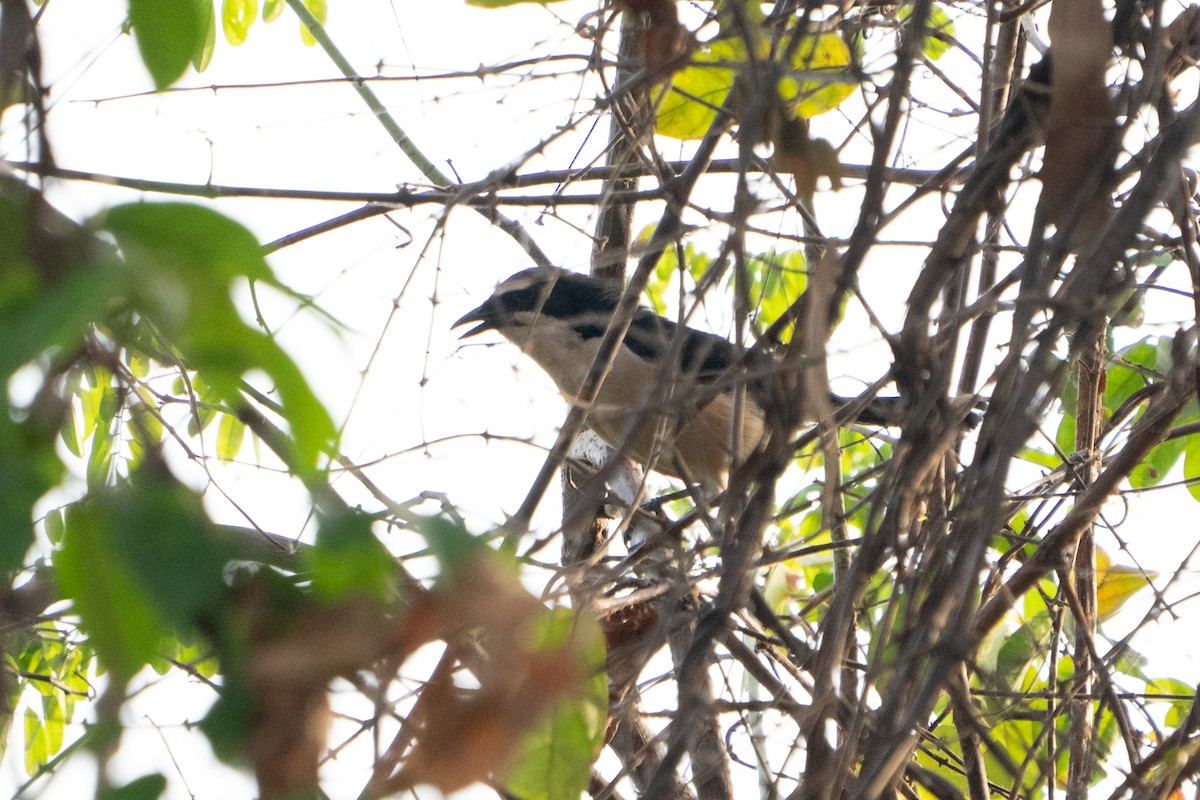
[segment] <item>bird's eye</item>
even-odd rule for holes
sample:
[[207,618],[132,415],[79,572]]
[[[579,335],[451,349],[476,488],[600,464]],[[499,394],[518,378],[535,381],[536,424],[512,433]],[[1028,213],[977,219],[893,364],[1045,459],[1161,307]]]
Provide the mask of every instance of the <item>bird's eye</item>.
[[573,326],[574,331],[583,339],[586,340],[603,336],[605,330],[605,326],[589,323],[581,323]]
[[499,298],[504,309],[509,312],[532,311],[540,306],[541,294],[537,287],[530,286],[520,289],[506,292]]

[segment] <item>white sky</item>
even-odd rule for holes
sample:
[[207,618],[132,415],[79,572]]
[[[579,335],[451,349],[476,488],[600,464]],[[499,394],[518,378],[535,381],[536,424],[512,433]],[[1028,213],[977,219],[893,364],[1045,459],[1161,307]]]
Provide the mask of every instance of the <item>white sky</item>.
[[[293,315],[288,302],[266,298],[267,318],[345,430],[344,452],[361,463],[386,458],[369,469],[373,480],[401,502],[423,491],[444,492],[480,531],[517,509],[565,412],[548,379],[506,347],[463,346],[447,331],[451,322],[483,299],[500,279],[529,264],[512,240],[467,209],[453,211],[446,235],[434,232],[439,208],[427,206],[391,215],[415,240],[379,217],[281,251],[270,259],[283,282],[315,299],[345,327],[339,331],[310,315]],[[116,0],[51,0],[40,25],[46,81],[51,87],[50,135],[60,166],[108,174],[192,183],[377,192],[423,181],[345,84],[199,91],[130,98],[151,88],[131,38],[120,34],[125,4]],[[328,32],[363,75],[422,76],[552,53],[587,52],[572,30],[594,1],[480,11],[455,0],[333,1]],[[444,169],[448,158],[464,180],[477,179],[520,156],[555,128],[589,111],[599,90],[576,73],[560,78],[374,83],[388,108],[427,156]],[[174,675],[131,706],[127,738],[116,768],[125,779],[157,769],[169,774],[171,798],[253,795],[248,779],[215,763],[201,737],[179,726],[199,719],[213,694]],[[204,75],[188,74],[179,86],[262,85],[339,77],[320,48],[303,48],[290,10],[277,23],[254,25],[246,45],[233,49],[219,36],[213,64]],[[239,512],[216,491],[208,492],[209,511],[220,522],[244,524],[243,512],[274,532],[300,536],[307,521],[307,498],[295,483],[256,468],[248,446],[240,468],[212,464],[215,480],[243,509]],[[1171,570],[1196,539],[1196,509],[1191,500],[1133,505],[1123,534],[1150,569]],[[227,200],[215,204],[267,242],[357,207],[281,200]],[[918,247],[883,248],[865,268],[863,287],[891,331],[903,317],[902,298],[924,255]],[[554,262],[585,271],[591,242],[573,227],[592,228],[587,210],[559,209],[567,221],[534,210],[506,209],[523,222]],[[835,342],[835,374],[868,383],[887,369],[887,351],[858,315]],[[1158,625],[1138,641],[1180,678],[1197,675],[1197,629],[1181,639],[1177,626]],[[59,208],[81,219],[110,204],[139,196],[86,183],[57,183],[47,193]],[[579,165],[598,152],[608,132],[606,119],[588,140],[589,118],[521,171],[563,166],[580,149]],[[910,129],[905,152],[935,162],[963,146],[953,139],[955,120],[945,119],[945,128]],[[857,214],[857,194],[822,195],[821,221],[827,232],[846,234]],[[911,214],[903,229],[886,231],[885,238],[926,239],[942,220],[937,198],[930,198],[924,220]],[[361,788],[363,766],[349,756],[329,766],[335,800]],[[74,795],[90,776],[84,758],[51,783],[52,796]],[[25,780],[16,739],[0,771],[0,797]],[[840,143],[846,123],[836,113],[815,121],[815,133]],[[0,143],[4,156],[20,159],[19,130],[9,116]],[[535,524],[544,532],[554,529],[558,502],[552,489]],[[351,502],[374,503],[346,477],[336,483]],[[178,462],[179,476],[201,488],[207,479],[201,469]],[[535,444],[482,441],[483,432],[533,439]],[[534,71],[583,70],[580,61]],[[1185,306],[1164,313],[1172,319],[1188,319]],[[720,208],[729,198],[716,192],[706,201]],[[846,160],[863,164],[861,145]]]

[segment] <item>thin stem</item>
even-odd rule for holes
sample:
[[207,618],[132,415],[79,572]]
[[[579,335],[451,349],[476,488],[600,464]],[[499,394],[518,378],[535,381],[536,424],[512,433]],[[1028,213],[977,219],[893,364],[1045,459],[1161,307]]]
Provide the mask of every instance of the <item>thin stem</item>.
[[324,27],[312,14],[301,0],[287,0],[288,4],[296,14],[304,26],[342,73],[395,142],[421,172],[435,185],[441,187],[451,186],[455,183],[433,164],[399,125],[371,88],[356,71],[325,31]]

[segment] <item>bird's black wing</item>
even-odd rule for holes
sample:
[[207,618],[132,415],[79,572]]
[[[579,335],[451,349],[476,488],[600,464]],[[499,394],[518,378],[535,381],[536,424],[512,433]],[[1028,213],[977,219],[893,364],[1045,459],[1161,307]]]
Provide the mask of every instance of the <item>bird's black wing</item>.
[[688,376],[702,386],[722,383],[729,384],[734,367],[750,363],[751,352],[722,337],[681,325],[645,309],[639,309],[632,321],[624,345],[649,363],[661,365],[664,369],[673,364],[680,374]]

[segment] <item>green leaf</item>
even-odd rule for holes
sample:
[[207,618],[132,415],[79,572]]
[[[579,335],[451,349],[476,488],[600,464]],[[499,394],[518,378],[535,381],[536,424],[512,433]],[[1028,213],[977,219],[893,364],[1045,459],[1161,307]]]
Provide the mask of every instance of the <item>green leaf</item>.
[[81,413],[73,399],[67,406],[63,425],[60,431],[60,438],[67,450],[78,458],[82,457],[82,444]]
[[1186,481],[1187,490],[1194,500],[1200,502],[1200,435],[1193,435],[1186,438],[1186,442],[1183,469],[1183,474]]
[[106,787],[97,794],[97,800],[156,800],[162,794],[166,787],[166,780],[163,775],[156,773],[140,777],[121,787]]
[[223,568],[227,558],[219,540],[213,533],[199,497],[173,479],[158,462],[131,476],[128,484],[98,492],[69,509],[63,545],[54,562],[65,595],[73,599],[82,622],[103,661],[121,678],[127,678],[151,659],[163,639],[172,632],[187,632],[219,608],[224,596]]
[[57,689],[42,696],[42,717],[47,749],[50,756],[55,755],[61,750],[64,738],[64,731],[66,719],[64,713],[63,693]]
[[164,431],[163,424],[160,418],[152,411],[143,398],[143,402],[135,404],[131,406],[132,415],[131,426],[134,435],[133,442],[141,447],[152,446],[162,440]]
[[323,521],[317,535],[315,546],[308,551],[307,559],[312,571],[313,589],[317,597],[326,600],[338,600],[357,595],[364,595],[383,602],[395,597],[396,565],[391,555],[371,530],[371,518],[358,512],[348,512],[333,519]]
[[57,545],[61,543],[65,527],[64,518],[62,509],[54,509],[47,513],[44,519],[44,524],[47,537],[52,545]]
[[[1044,467],[1048,469],[1055,469],[1062,464],[1062,459],[1055,453],[1049,453],[1030,447],[1025,447],[1019,453],[1019,458],[1033,464]],[[1074,433],[1073,426],[1070,434],[1073,441]],[[1062,433],[1060,424],[1060,433]],[[1056,434],[1056,442],[1058,437]]]
[[[926,29],[929,33],[922,43],[922,51],[931,60],[937,60],[949,50],[950,44],[936,34],[941,33],[949,37],[955,37],[955,26],[941,4],[933,4],[930,9],[929,17],[926,23]],[[898,19],[902,21],[907,20],[912,14],[912,5],[905,5],[898,10]]]
[[166,657],[157,653],[148,661],[148,665],[158,676],[165,676],[174,668],[174,664]]
[[249,747],[248,739],[256,718],[253,699],[243,683],[227,674],[218,700],[207,713],[199,726],[217,757],[226,763],[241,765],[247,763]]
[[176,647],[173,658],[176,662],[187,665],[203,677],[212,678],[218,673],[218,664],[210,645],[199,640],[192,642],[182,639],[175,641]]
[[25,72],[18,81],[10,81],[7,87],[8,91],[0,97],[0,112],[17,105],[21,105],[32,102],[39,94],[39,90],[28,77],[29,73]]
[[506,786],[513,795],[530,800],[576,800],[586,791],[593,763],[604,741],[608,704],[607,681],[603,671],[605,643],[597,625],[590,617],[576,614],[567,608],[557,608],[538,621],[538,648],[546,650],[562,647],[568,643],[581,654],[581,674],[590,676],[578,694],[563,701],[524,738],[507,776]]
[[[1165,721],[1170,728],[1178,728],[1187,717],[1192,703],[1196,701],[1196,691],[1193,685],[1183,681],[1171,678],[1157,678],[1147,682],[1147,693],[1170,695],[1175,695],[1179,697],[1166,700],[1171,706],[1166,716]],[[1162,699],[1154,702],[1164,702]]]
[[[1078,372],[1074,369],[1063,369],[1064,377],[1059,392],[1059,398],[1065,412],[1074,413],[1076,409],[1078,400]],[[1062,368],[1063,360],[1051,356],[1049,368],[1053,370]]]
[[[932,747],[920,747],[914,754],[915,762],[943,778],[958,793],[947,791],[946,796],[967,796],[966,780],[961,770],[947,770],[944,756]],[[936,744],[942,752],[951,752],[956,754],[962,750],[957,730],[949,721],[943,721],[929,733],[929,739]],[[944,719],[941,707],[934,710],[939,719]],[[918,792],[919,797],[930,797],[927,792]]]
[[[1200,433],[1185,437],[1170,438],[1152,448],[1130,474],[1129,481],[1134,488],[1144,488],[1157,485],[1163,481],[1178,462],[1181,457],[1200,447]],[[1194,422],[1200,419],[1200,409],[1194,400],[1188,403],[1173,424],[1182,425]],[[1187,471],[1187,466],[1185,461],[1185,478]]]
[[454,581],[464,568],[468,568],[475,563],[477,559],[498,556],[486,546],[483,539],[472,534],[460,524],[444,517],[428,517],[421,521],[420,532],[426,540],[432,553],[438,561],[440,580]]
[[0,399],[0,533],[0,571],[10,573],[19,569],[34,538],[32,507],[49,489],[60,481],[64,468],[53,447],[42,438],[44,434],[33,426],[19,425],[12,422],[6,404]]
[[[118,410],[119,400],[116,389],[109,383],[106,382],[97,386],[95,390],[97,403],[92,420],[96,434],[101,435],[107,434],[113,430],[113,424]],[[111,375],[104,370],[103,378],[107,381]]]
[[26,302],[0,302],[0,339],[6,343],[0,350],[0,374],[10,375],[20,366],[34,360],[47,350],[54,348],[70,352],[82,341],[90,321],[103,318],[109,311],[115,281],[109,270],[99,268],[94,270],[73,272],[51,290],[40,292]]
[[145,355],[139,352],[130,350],[124,351],[124,361],[128,366],[131,374],[135,377],[143,380],[148,376],[150,369],[150,361]]
[[216,445],[217,458],[224,462],[233,461],[239,453],[245,434],[245,425],[235,416],[231,414],[223,414],[218,429]]
[[975,660],[978,669],[982,674],[990,675],[996,672],[1001,649],[1008,638],[1008,632],[1004,624],[992,628],[983,639],[978,648]]
[[785,75],[780,81],[778,89],[780,95],[794,116],[804,119],[810,118],[834,109],[853,93],[856,84],[844,79],[852,60],[850,49],[837,32],[822,32],[803,36],[792,61],[792,67],[797,71],[796,75]]
[[249,29],[255,21],[258,13],[257,0],[223,0],[222,9],[222,26],[226,40],[233,46],[239,46],[245,42]]
[[[317,22],[323,27],[327,19],[327,5],[326,0],[303,0],[305,6],[309,11]],[[300,28],[301,38],[304,45],[310,47],[316,44],[316,40],[305,25],[301,23]]]
[[160,463],[132,475],[129,484],[116,491],[106,493],[99,499],[111,532],[111,540],[129,573],[162,615],[179,632],[189,631],[199,619],[209,615],[219,606],[224,594],[223,570],[226,559],[225,550],[212,529],[199,496],[175,480]]
[[75,504],[68,511],[63,546],[54,558],[54,567],[64,598],[72,600],[81,622],[100,658],[119,681],[127,680],[152,657],[157,643],[164,633],[163,622],[156,608],[140,591],[115,547],[115,536],[103,511],[92,504]]
[[131,300],[181,352],[184,363],[203,375],[215,398],[234,409],[242,404],[241,381],[247,372],[259,369],[273,380],[297,449],[289,457],[290,466],[305,474],[314,471],[321,453],[335,437],[334,424],[295,364],[270,336],[244,323],[230,295],[235,283],[245,278],[281,288],[268,267],[252,234],[234,221],[205,207],[179,203],[117,205],[105,214],[100,224],[115,236],[126,259]]
[[203,34],[197,39],[197,46],[192,56],[192,64],[197,73],[205,71],[210,64],[215,50],[216,34],[216,25],[215,14],[212,0],[199,0],[200,27]]
[[1113,565],[1109,556],[1102,550],[1096,549],[1097,613],[1100,620],[1107,620],[1116,614],[1126,602],[1142,589],[1149,586],[1158,573],[1131,567]]
[[94,655],[90,647],[85,643],[79,643],[72,647],[63,659],[61,668],[59,672],[59,679],[63,684],[73,695],[67,695],[67,717],[71,716],[73,703],[75,699],[74,695],[87,696],[91,689],[87,675]]
[[765,600],[774,613],[784,616],[791,600],[802,598],[808,591],[801,563],[798,559],[774,565],[768,574],[762,592]]
[[91,450],[86,469],[86,478],[89,491],[96,491],[106,486],[112,473],[113,457],[112,447],[114,439],[109,433],[98,434],[93,439]]
[[[680,268],[679,258],[681,250],[684,261],[684,269],[694,280],[699,281],[708,271],[712,262],[712,257],[700,250],[691,242],[684,244],[674,243],[665,248],[646,287],[644,295],[658,314],[666,314],[668,310],[667,292]],[[655,229],[655,225],[648,225],[637,235],[636,244],[644,246],[651,241]]]
[[158,90],[165,89],[182,76],[194,54],[203,42],[204,32],[201,26],[201,14],[198,0],[129,0],[129,20],[144,63]]
[[1132,487],[1140,489],[1155,486],[1161,483],[1186,450],[1187,442],[1185,438],[1174,438],[1163,442],[1153,447],[1142,460],[1131,472],[1129,476],[1129,482]]
[[217,417],[217,410],[210,406],[204,405],[196,408],[194,414],[189,415],[187,427],[188,434],[193,437],[198,437],[202,431],[206,430],[209,425]]
[[103,367],[97,363],[93,363],[84,369],[84,378],[88,381],[88,385],[94,387],[94,389],[112,389],[113,385],[113,372],[107,367]]
[[[708,131],[734,83],[737,69],[747,60],[747,47],[742,37],[718,38],[705,44],[693,55],[691,64],[675,73],[669,87],[655,89],[652,93],[657,104],[656,133],[684,140],[700,139]],[[851,62],[851,55],[848,47],[837,33],[826,32],[803,36],[790,65],[790,72],[781,79],[777,87],[781,102],[794,117],[808,118],[835,108],[854,91],[855,83],[845,79],[846,71]],[[755,48],[759,58],[769,57],[769,45],[764,37]]]
[[668,89],[654,89],[653,94],[657,104],[655,130],[659,134],[683,140],[700,139],[708,131],[716,117],[717,111],[723,104],[733,84],[735,73],[730,66],[745,60],[745,47],[740,39],[723,39],[708,43],[694,54],[690,65],[676,72]]
[[1140,652],[1126,644],[1118,646],[1114,654],[1105,658],[1113,663],[1113,668],[1120,673],[1144,681],[1150,680],[1143,670],[1150,664],[1150,660]]
[[806,287],[807,279],[805,256],[802,251],[789,251],[782,253],[770,252],[763,256],[754,256],[748,260],[751,270],[751,303],[759,309],[756,326],[763,330],[780,318],[803,293]]
[[265,23],[269,23],[274,21],[281,15],[283,10],[286,6],[286,0],[265,0],[263,7],[262,18]]
[[27,773],[32,776],[37,773],[40,768],[50,760],[51,754],[49,746],[49,737],[41,718],[30,708],[26,708],[24,716],[25,766]]
[[[1024,763],[1030,756],[1030,752],[1044,724],[1040,720],[1022,719],[1005,719],[989,729],[992,739],[1008,754],[1007,765]],[[1045,783],[1039,769],[1032,768],[1024,771],[1023,786],[1027,796],[1034,795]],[[1006,766],[990,755],[991,747],[984,748],[985,765],[989,775],[1008,775]],[[943,762],[941,774],[961,775],[961,770],[946,770]],[[1044,761],[1044,747],[1037,753],[1042,757],[1033,763]]]
[[1055,444],[1062,453],[1069,455],[1075,452],[1077,423],[1076,416],[1071,413],[1064,413],[1055,435]]
[[[743,30],[741,22],[749,22],[754,30],[754,35],[761,35],[761,28],[766,16],[762,7],[762,3],[757,0],[724,0],[713,4],[716,12],[719,29],[723,36],[740,36]],[[742,15],[735,14],[732,8],[735,4],[740,7]]]
[[[806,566],[804,571],[806,580],[814,593],[822,592],[833,585],[833,569],[832,558],[828,562],[812,567]],[[810,613],[810,620],[816,618],[817,609],[813,609]]]
[[1105,410],[1111,415],[1132,395],[1147,385],[1147,373],[1153,373],[1157,365],[1159,348],[1156,340],[1148,337],[1119,351],[1112,359],[1113,363],[1107,372],[1103,402]]
[[1020,676],[1027,671],[1033,661],[1042,655],[1042,644],[1045,638],[1045,629],[1049,618],[1047,613],[1043,611],[1028,622],[1017,628],[1002,644],[996,656],[996,678],[1002,685],[1015,685],[1019,683]]
[[[664,251],[648,281],[643,294],[656,312],[662,315],[667,313],[666,292],[674,275],[678,260],[674,247],[668,247]],[[636,242],[643,245],[649,242],[655,226],[651,225],[644,229],[638,236]]]

